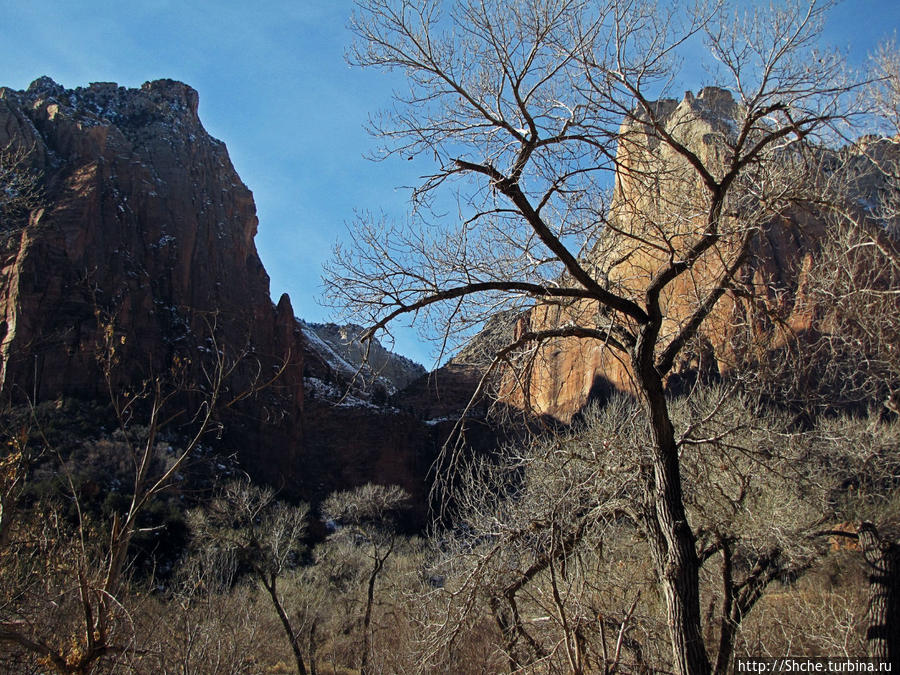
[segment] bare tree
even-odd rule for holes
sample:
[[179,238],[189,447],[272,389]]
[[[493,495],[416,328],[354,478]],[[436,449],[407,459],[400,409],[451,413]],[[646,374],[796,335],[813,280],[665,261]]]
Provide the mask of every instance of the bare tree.
[[838,353],[853,350],[863,361],[855,378],[849,379],[870,399],[882,399],[889,408],[897,408],[893,396],[900,386],[900,359],[894,346],[900,338],[891,319],[900,309],[900,149],[897,135],[900,131],[900,55],[894,43],[880,45],[873,59],[873,75],[868,94],[876,103],[876,117],[891,137],[865,137],[844,151],[842,171],[835,172],[843,187],[844,208],[831,210],[832,225],[821,265],[817,266],[811,287],[832,310],[824,314],[822,324],[828,347]]
[[896,135],[900,129],[900,52],[895,41],[889,41],[879,45],[872,59],[873,63],[873,80],[870,90],[872,96],[876,103],[876,108],[875,112],[885,124],[884,131],[889,134]]
[[[145,529],[140,520],[150,504],[176,483],[192,455],[210,433],[219,430],[218,413],[248,394],[246,389],[235,395],[226,395],[226,384],[244,356],[232,358],[211,336],[210,360],[199,367],[206,378],[205,383],[188,379],[188,365],[176,356],[168,371],[155,375],[127,391],[115,388],[116,349],[125,339],[109,324],[103,332],[106,343],[100,357],[118,430],[115,436],[117,449],[131,468],[133,482],[123,509],[114,511],[109,522],[100,522],[82,509],[81,498],[64,461],[56,469],[68,485],[68,497],[75,509],[75,526],[69,529],[63,516],[51,510],[46,521],[36,526],[41,535],[33,541],[35,551],[47,557],[48,573],[59,586],[59,597],[74,605],[74,621],[66,628],[66,613],[33,614],[34,607],[18,602],[4,603],[0,617],[0,642],[15,645],[35,655],[59,673],[91,674],[103,659],[117,658],[136,647],[133,621],[125,605],[133,541]],[[186,435],[177,449],[162,441],[164,433],[177,425]],[[38,427],[36,432],[45,453],[59,452]],[[18,476],[15,464],[7,469],[4,482],[15,485]],[[57,640],[60,631],[76,631],[69,643]],[[191,395],[200,401],[193,410],[184,408]],[[29,559],[28,544],[22,549],[21,560]],[[53,606],[53,597],[43,597],[40,603]],[[66,561],[53,568],[56,557]]]
[[[889,133],[888,137],[866,136],[837,152],[825,151],[829,175],[822,178],[822,199],[829,200],[822,252],[811,267],[807,287],[815,314],[812,321],[814,340],[799,347],[800,360],[785,365],[797,394],[813,405],[832,407],[851,404],[860,410],[880,400],[893,416],[900,412],[900,355],[896,347],[900,339],[895,318],[900,308],[900,150],[896,135],[900,129],[900,55],[894,43],[881,44],[872,58],[872,76],[866,92],[875,104],[874,113],[877,130]],[[849,535],[857,539],[869,570],[869,601],[866,639],[870,655],[898,662],[900,643],[892,612],[896,612],[900,571],[896,568],[897,542],[892,538],[893,524],[889,513],[866,514]],[[891,490],[892,480],[885,480],[882,489]]]
[[[649,566],[639,560],[647,551],[634,540],[628,521],[638,484],[643,426],[633,404],[617,396],[602,410],[590,410],[583,425],[523,447],[516,444],[471,465],[456,496],[455,528],[440,538],[435,572],[445,581],[430,593],[437,598],[431,624],[440,627],[427,637],[428,660],[444,661],[456,643],[465,640],[463,626],[477,620],[485,609],[493,625],[495,645],[510,671],[575,672],[614,671],[620,666],[638,669],[656,661],[646,640],[635,640],[631,633],[638,599],[645,588]],[[629,564],[629,578],[622,586],[615,565]]]
[[212,564],[219,565],[232,558],[237,566],[249,566],[255,578],[267,593],[292,650],[298,675],[307,675],[301,632],[293,623],[277,586],[292,567],[298,565],[306,530],[308,509],[305,505],[298,507],[275,501],[273,490],[256,487],[245,481],[228,485],[208,508],[195,511],[192,515],[192,528],[201,542],[219,553],[218,560]]
[[43,191],[41,187],[40,174],[32,168],[30,153],[26,148],[9,143],[0,150],[0,232],[5,234],[19,225],[23,225],[28,213],[41,205]]
[[[651,449],[636,506],[665,600],[674,667],[678,673],[707,673],[712,668],[701,630],[698,540],[685,506],[682,460],[664,389],[666,378],[690,347],[752,251],[764,227],[808,192],[801,149],[828,137],[850,117],[845,104],[849,91],[838,56],[815,49],[827,5],[816,1],[783,3],[768,13],[754,9],[741,14],[720,3],[697,3],[687,12],[636,1],[524,0],[515,3],[469,0],[451,3],[365,0],[351,24],[359,39],[349,56],[356,65],[404,72],[408,85],[391,110],[373,119],[372,130],[386,141],[386,154],[433,160],[436,168],[413,193],[414,221],[403,227],[364,217],[352,230],[353,245],[337,248],[326,281],[332,302],[369,319],[371,337],[405,314],[422,319],[442,343],[465,334],[499,309],[557,306],[563,318],[553,325],[529,325],[497,352],[488,373],[522,355],[536,358],[561,338],[596,342],[623,364],[629,388],[641,399],[649,430]],[[683,102],[662,98],[680,75],[678,50],[690,40],[702,38],[715,65],[709,77],[736,95],[711,87]],[[456,186],[460,205],[458,221],[424,227],[445,204],[438,190]],[[705,115],[707,124],[702,144],[691,136],[692,122]]]
[[867,562],[870,566],[870,592],[867,621],[867,631],[866,636],[869,656],[885,660],[893,666],[900,664],[900,543],[880,534],[877,528],[869,522],[862,522],[858,531],[860,545]]
[[[649,430],[637,402],[618,395],[603,407],[589,409],[577,424],[525,447],[517,445],[476,464],[464,482],[453,532],[442,535],[437,563],[447,582],[435,591],[430,624],[439,627],[427,638],[429,662],[444,663],[454,644],[465,641],[464,627],[480,616],[491,616],[495,625],[494,639],[511,672],[613,672],[617,670],[666,670],[669,666],[665,638],[667,619],[655,589],[657,578],[638,514],[643,475],[649,455]],[[805,597],[785,584],[821,567],[832,551],[824,535],[857,538],[855,523],[867,519],[896,524],[896,498],[891,496],[900,460],[895,443],[900,427],[870,419],[835,418],[800,432],[788,414],[755,403],[732,388],[701,387],[671,402],[670,410],[681,450],[686,509],[697,533],[704,634],[718,674],[729,672],[735,654],[785,653],[771,630],[751,648],[744,626],[773,584],[781,596]],[[879,641],[885,639],[896,586],[875,572],[868,626],[862,626],[864,602],[855,607],[860,621],[842,632],[794,612],[788,616],[796,649],[833,639],[849,655],[862,655],[866,631]],[[772,608],[765,606],[749,633],[766,623]],[[891,551],[892,541],[883,535],[873,551]],[[879,570],[893,564],[885,552]],[[858,642],[847,643],[859,623]]]
[[376,584],[395,548],[398,537],[395,520],[397,513],[405,507],[410,496],[398,486],[384,486],[367,484],[355,489],[333,493],[321,505],[322,514],[336,529],[333,538],[349,539],[365,550],[370,562],[366,584],[366,599],[363,620],[363,641],[360,671],[361,675],[369,675],[372,637],[371,632]]
[[6,442],[6,446],[0,454],[0,551],[4,550],[9,543],[10,533],[21,508],[20,501],[26,489],[29,474],[42,455],[51,450],[42,443],[35,444],[31,441],[38,433],[39,423],[32,407],[23,415],[11,414],[11,411],[4,411],[3,417],[4,421],[0,435]]

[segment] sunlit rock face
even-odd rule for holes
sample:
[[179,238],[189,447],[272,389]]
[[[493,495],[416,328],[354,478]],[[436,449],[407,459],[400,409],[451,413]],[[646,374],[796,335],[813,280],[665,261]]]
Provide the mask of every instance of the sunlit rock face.
[[[829,309],[811,306],[807,293],[808,273],[821,244],[826,225],[822,219],[794,211],[777,217],[761,216],[752,200],[747,198],[719,223],[724,235],[714,249],[689,271],[668,286],[661,298],[664,320],[660,341],[663,347],[678,334],[697,306],[707,297],[738,245],[748,223],[759,230],[749,254],[734,277],[738,292],[725,292],[669,374],[671,386],[700,375],[721,376],[783,345],[787,337],[808,334],[813,316]],[[659,139],[647,125],[635,120],[623,125],[617,156],[619,161],[610,213],[614,228],[597,241],[583,264],[600,271],[613,290],[640,303],[654,273],[673,251],[682,250],[705,226],[709,200],[687,161]],[[509,378],[503,389],[506,401],[567,422],[593,398],[602,398],[613,391],[634,391],[627,357],[592,339],[562,338],[544,344],[532,358],[528,377]],[[730,157],[729,144],[736,140],[743,111],[728,91],[710,86],[695,96],[689,91],[681,101],[663,99],[654,103],[666,131],[721,177]],[[565,306],[538,305],[519,317],[511,336],[568,325],[603,325],[596,302],[578,301]],[[871,169],[872,141],[824,154],[849,159],[861,204],[881,190],[879,173]],[[647,182],[645,176],[664,167],[660,180]],[[896,144],[884,142],[884,152],[897,153]]]
[[166,367],[181,341],[200,330],[201,312],[223,332],[232,351],[240,350],[249,339],[275,359],[282,358],[290,344],[276,344],[276,311],[269,298],[268,279],[254,248],[257,220],[252,195],[234,171],[224,145],[206,133],[197,115],[198,94],[185,84],[164,80],[148,83],[136,91],[104,82],[69,91],[43,77],[23,93],[0,89],[0,142],[34,148],[31,157],[45,179],[45,208],[35,212],[22,232],[8,233],[3,258],[1,309],[5,322],[0,383],[7,393],[19,388],[43,398],[69,393],[94,394],[106,384],[97,375],[98,323],[108,323],[126,339],[119,344],[120,362],[149,373]]
[[[399,418],[361,389],[350,399],[312,392],[313,404],[306,406],[307,389],[318,382],[337,391],[348,386],[348,374],[337,372],[295,316],[287,294],[275,306],[269,296],[269,280],[253,244],[258,224],[253,196],[235,172],[224,144],[207,134],[198,116],[198,93],[189,86],[170,80],[151,81],[134,90],[103,82],[69,91],[45,76],[23,91],[0,88],[0,144],[29,149],[29,167],[43,176],[43,208],[32,211],[27,221],[3,224],[0,259],[0,390],[7,398],[42,400],[71,396],[109,399],[103,365],[112,357],[112,389],[123,392],[151,376],[182,368],[194,385],[203,381],[202,366],[219,352],[245,358],[228,383],[230,393],[281,376],[233,409],[224,429],[248,471],[302,497],[369,480],[400,483],[419,494],[424,463],[412,455],[430,449],[431,439],[414,421]],[[418,374],[411,365],[380,355],[379,367],[404,383]]]

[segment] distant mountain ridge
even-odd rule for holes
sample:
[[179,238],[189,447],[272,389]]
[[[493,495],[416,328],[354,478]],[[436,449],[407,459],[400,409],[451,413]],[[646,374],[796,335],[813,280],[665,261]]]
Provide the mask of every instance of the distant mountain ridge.
[[424,376],[427,372],[424,367],[408,358],[385,349],[378,340],[373,340],[370,346],[361,343],[359,339],[365,329],[361,326],[355,324],[313,323],[298,319],[301,328],[308,341],[333,368],[352,380],[359,379],[361,386],[366,383],[382,389],[384,395],[391,396],[403,389],[412,382]]

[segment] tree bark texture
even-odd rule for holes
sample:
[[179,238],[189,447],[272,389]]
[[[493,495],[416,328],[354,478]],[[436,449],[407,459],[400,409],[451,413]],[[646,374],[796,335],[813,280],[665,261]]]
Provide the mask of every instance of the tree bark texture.
[[893,672],[900,672],[900,544],[880,535],[877,530],[871,523],[863,522],[858,531],[861,550],[869,566],[869,591],[866,638],[868,656],[885,660],[891,664]]
[[684,505],[678,450],[673,426],[669,417],[663,384],[650,359],[639,360],[637,371],[649,417],[652,443],[652,475],[648,472],[646,484],[648,508],[647,527],[663,589],[667,610],[669,632],[676,672],[682,675],[709,675],[711,666],[702,636],[699,591],[699,574],[700,562],[697,555],[695,537],[688,523]]

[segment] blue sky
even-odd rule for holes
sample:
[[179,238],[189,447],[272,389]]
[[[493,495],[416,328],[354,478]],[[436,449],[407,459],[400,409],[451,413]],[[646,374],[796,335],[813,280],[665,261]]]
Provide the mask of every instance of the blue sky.
[[[297,315],[316,322],[328,319],[328,310],[318,304],[321,265],[357,209],[384,210],[387,214],[402,215],[407,194],[400,186],[413,184],[418,174],[428,172],[428,165],[396,159],[374,164],[362,157],[375,146],[363,129],[368,114],[388,104],[392,88],[400,83],[382,74],[351,69],[342,58],[351,37],[345,26],[352,8],[352,0],[240,0],[142,0],[116,1],[68,0],[4,0],[0,39],[0,85],[24,90],[33,79],[46,74],[69,89],[103,80],[134,88],[149,80],[166,77],[184,81],[200,92],[200,117],[209,132],[226,143],[238,173],[254,193],[260,220],[257,248],[270,277],[273,297],[289,292]],[[850,49],[851,59],[861,62],[879,40],[893,37],[900,26],[900,0],[845,0],[831,14],[825,37],[836,46]],[[416,342],[413,332],[401,331],[395,349],[430,366],[429,347]]]

